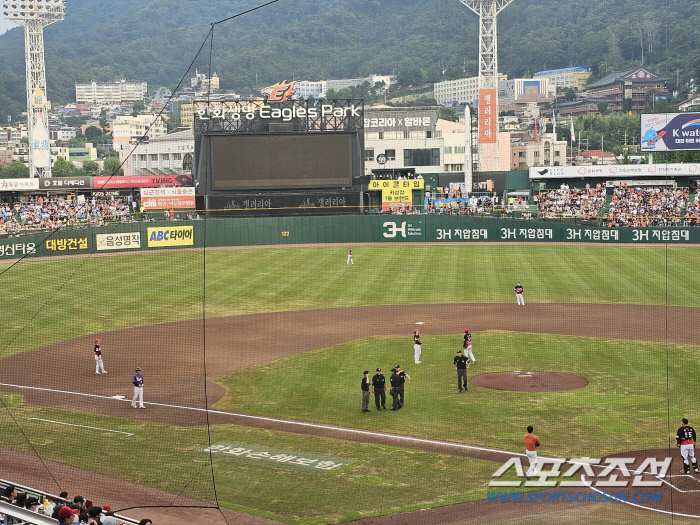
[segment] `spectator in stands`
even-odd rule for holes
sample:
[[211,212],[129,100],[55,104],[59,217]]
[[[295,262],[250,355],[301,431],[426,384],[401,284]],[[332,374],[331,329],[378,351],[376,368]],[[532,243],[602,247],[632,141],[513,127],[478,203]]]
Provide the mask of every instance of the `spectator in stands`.
[[0,497],[0,500],[7,503],[11,503],[16,499],[17,495],[16,489],[14,485],[8,485],[5,489],[3,493]]
[[24,508],[28,497],[29,496],[25,493],[18,493],[14,501],[14,505]]
[[142,519],[139,523],[138,525],[152,525],[152,521],[149,519]]
[[28,498],[25,504],[25,508],[30,511],[33,512],[38,512],[39,502],[39,500],[35,497],[32,497]]
[[89,509],[88,513],[88,517],[87,524],[90,525],[101,525],[100,519],[102,516],[102,508],[98,506],[94,506]]
[[79,495],[76,495],[73,499],[73,504],[81,511],[86,508],[85,504],[85,501],[83,497]]
[[64,525],[72,524],[74,520],[73,521],[73,516],[79,514],[78,509],[72,509],[68,506],[64,506],[59,509],[57,513],[57,517],[59,524]]

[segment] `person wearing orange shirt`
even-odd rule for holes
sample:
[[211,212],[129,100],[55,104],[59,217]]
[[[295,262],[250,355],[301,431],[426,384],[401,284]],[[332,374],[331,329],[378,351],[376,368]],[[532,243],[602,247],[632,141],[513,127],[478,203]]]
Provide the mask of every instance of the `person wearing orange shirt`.
[[526,455],[529,461],[529,467],[525,475],[526,479],[529,480],[531,475],[534,475],[536,471],[537,459],[537,450],[541,443],[538,437],[531,433],[535,429],[531,426],[527,426],[527,433],[524,437],[525,447],[526,445]]

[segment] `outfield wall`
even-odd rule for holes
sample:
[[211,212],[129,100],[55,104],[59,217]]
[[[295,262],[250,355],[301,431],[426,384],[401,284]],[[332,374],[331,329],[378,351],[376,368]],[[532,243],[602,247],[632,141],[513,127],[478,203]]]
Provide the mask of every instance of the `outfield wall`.
[[205,221],[140,222],[57,232],[53,234],[34,234],[0,240],[0,259],[17,259],[27,254],[31,257],[136,251],[166,248],[244,246],[256,245],[391,242],[559,242],[658,244],[700,244],[700,228],[684,227],[662,228],[603,228],[553,223],[484,217],[425,215],[366,215],[362,216],[306,216],[235,219],[210,219]]

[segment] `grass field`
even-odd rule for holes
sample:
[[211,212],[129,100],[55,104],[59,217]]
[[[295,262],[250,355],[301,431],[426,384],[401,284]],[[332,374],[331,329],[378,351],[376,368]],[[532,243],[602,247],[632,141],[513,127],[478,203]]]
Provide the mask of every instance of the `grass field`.
[[[487,245],[441,246],[408,245],[368,246],[353,246],[355,266],[346,266],[344,247],[304,247],[174,252],[21,262],[3,274],[3,314],[0,318],[0,355],[4,357],[54,342],[117,329],[207,317],[376,305],[459,303],[511,303],[514,281],[523,282],[528,303],[581,303],[695,306],[696,295],[692,280],[700,251],[698,247],[633,246]],[[668,446],[669,416],[673,432],[682,414],[693,419],[698,347],[634,342],[623,339],[602,339],[493,331],[474,333],[477,362],[468,375],[524,369],[566,372],[584,376],[590,385],[577,391],[528,394],[471,388],[467,396],[458,397],[451,362],[460,335],[435,337],[425,341],[424,365],[412,368],[412,349],[404,338],[378,337],[361,329],[356,341],[216,377],[228,394],[213,408],[520,451],[524,427],[535,419],[539,436],[567,436],[571,439],[547,439],[545,454],[575,457]],[[348,442],[226,425],[211,427],[211,442],[236,441],[353,458],[356,463],[326,478],[215,459],[214,468],[220,504],[292,523],[318,524],[481,499],[495,465],[490,462],[385,446]],[[188,479],[184,495],[211,501],[211,479],[205,475],[207,462],[191,453],[209,442],[206,427],[177,427],[93,414],[79,409],[62,411],[23,404],[10,395],[0,422],[2,447],[31,454],[27,441],[44,457],[177,493]],[[357,370],[391,367],[400,361],[414,379],[406,385],[407,404],[403,412],[360,413]],[[110,453],[96,462],[91,432],[66,432],[28,418],[68,421],[131,432],[136,435],[99,434]],[[37,384],[51,364],[37,363]],[[178,367],[175,348],[168,365]],[[194,476],[192,466],[203,469]]]

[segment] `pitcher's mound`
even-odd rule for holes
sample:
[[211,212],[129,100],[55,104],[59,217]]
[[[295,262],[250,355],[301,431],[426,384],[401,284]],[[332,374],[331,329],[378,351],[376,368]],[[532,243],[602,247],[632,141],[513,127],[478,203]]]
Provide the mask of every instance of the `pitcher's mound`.
[[514,371],[510,372],[489,373],[475,376],[468,382],[474,385],[486,388],[509,391],[538,392],[561,391],[571,390],[581,388],[587,385],[588,381],[582,377],[570,374],[554,372],[542,372]]

